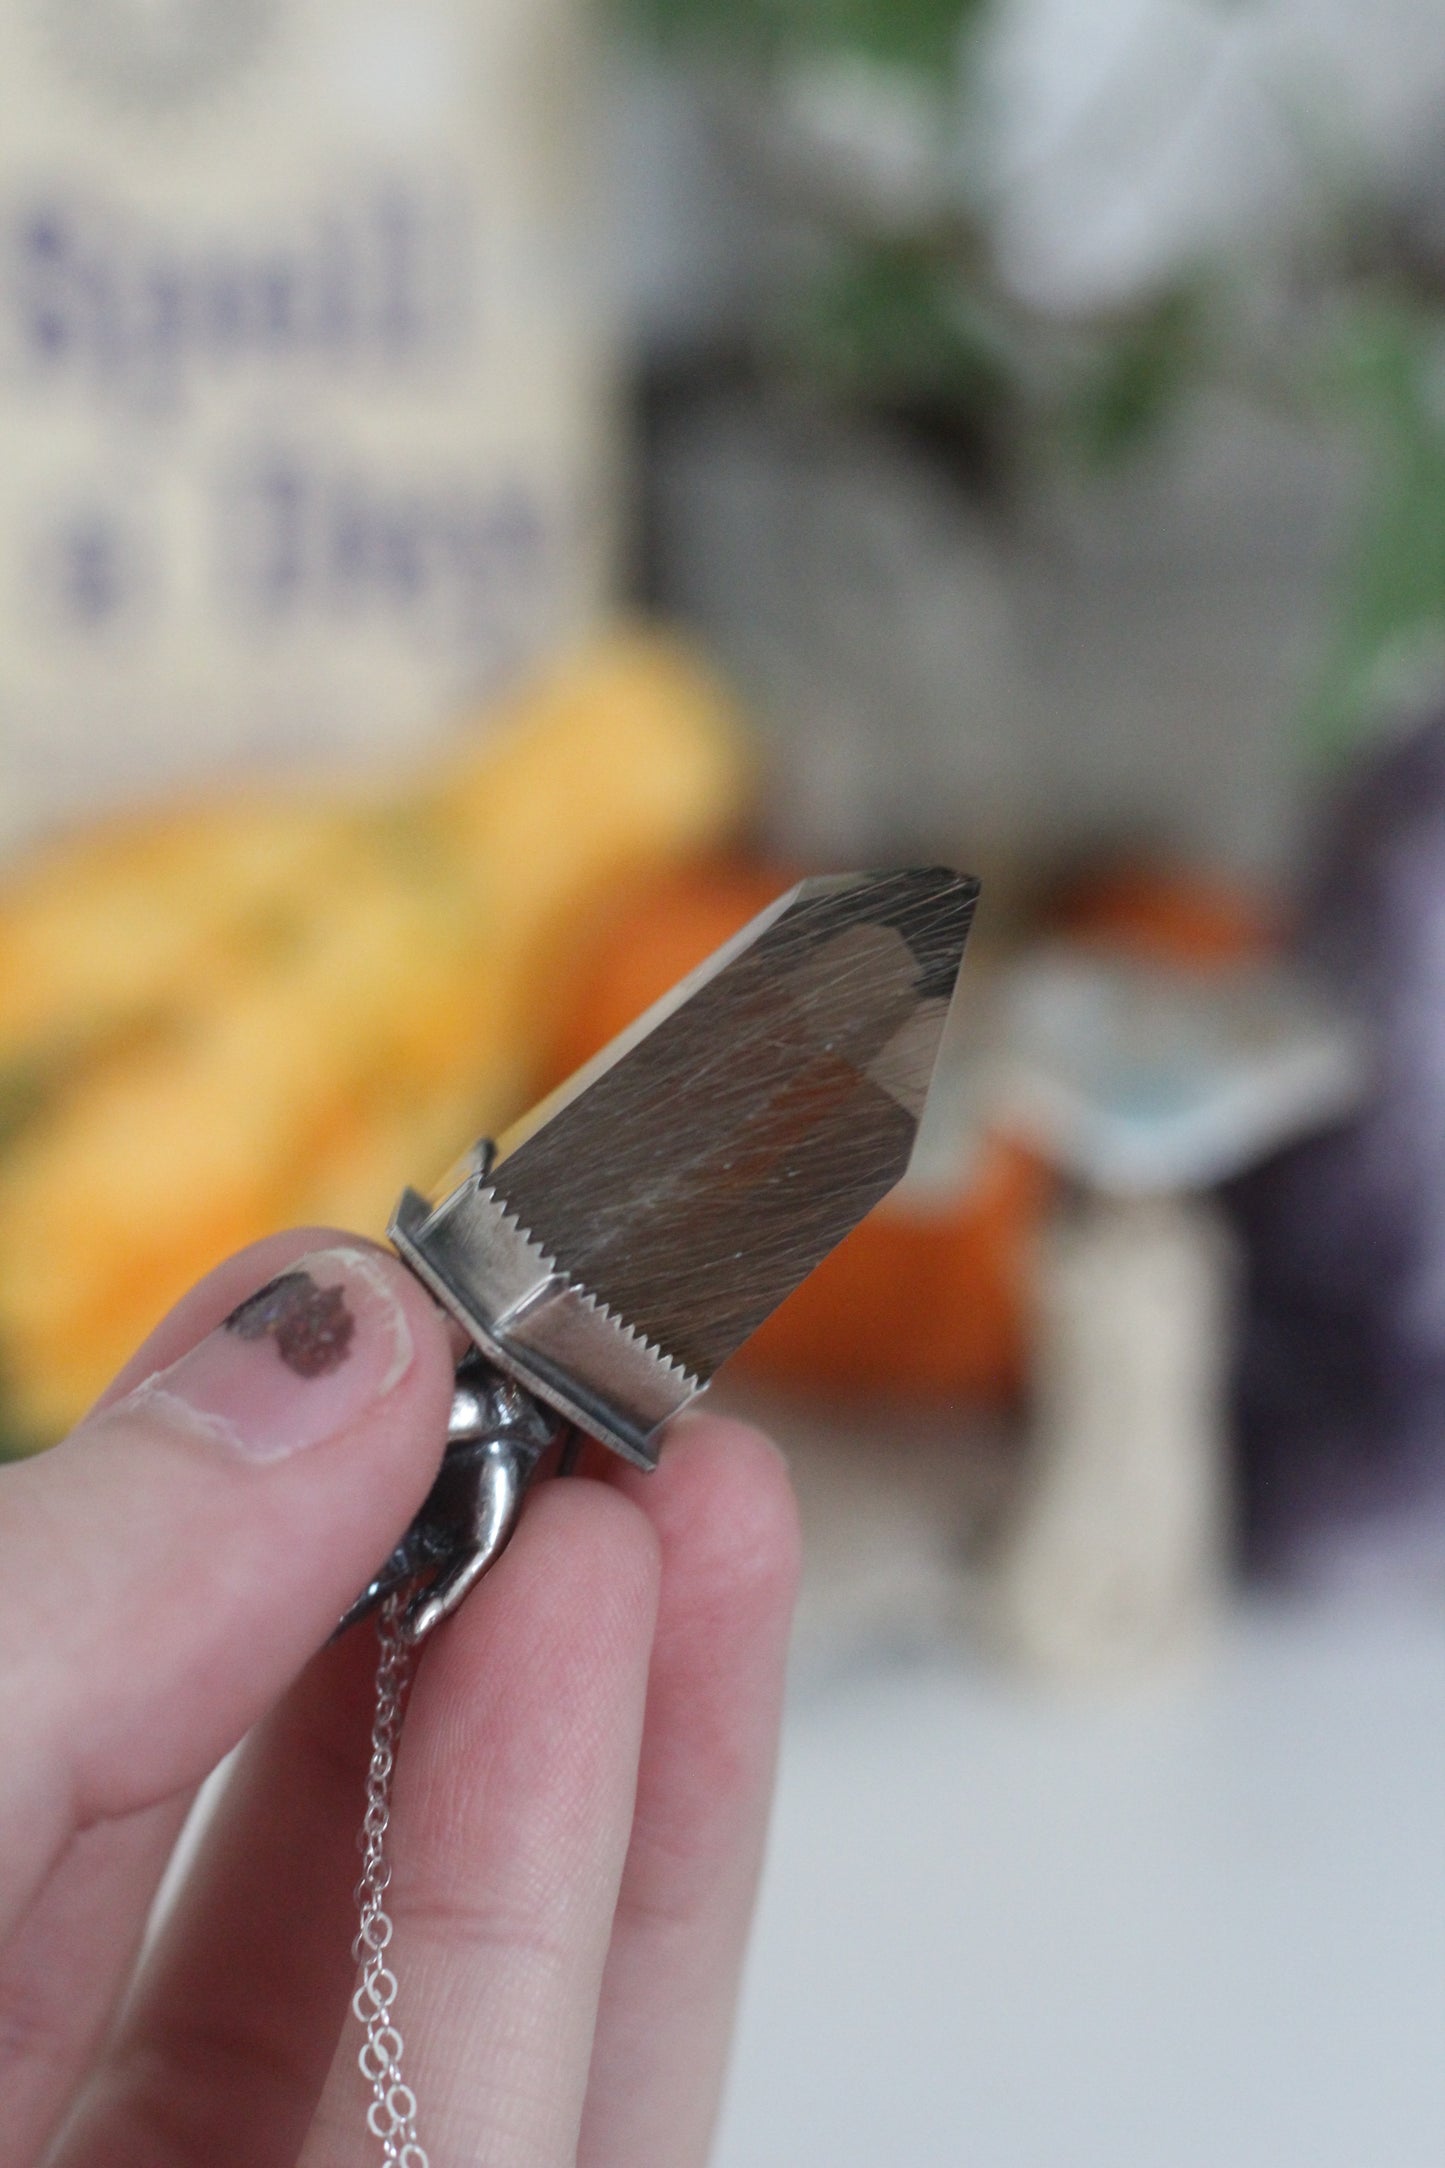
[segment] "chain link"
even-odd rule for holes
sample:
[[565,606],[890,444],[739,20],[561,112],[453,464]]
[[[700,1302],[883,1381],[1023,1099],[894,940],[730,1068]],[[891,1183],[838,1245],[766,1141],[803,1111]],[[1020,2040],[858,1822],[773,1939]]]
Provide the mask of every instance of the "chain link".
[[374,2096],[367,2114],[368,2127],[381,2144],[383,2161],[393,2168],[430,2168],[429,2157],[416,2136],[417,2099],[402,2078],[403,2039],[393,2015],[398,1980],[385,1958],[394,1931],[383,1901],[392,1874],[385,1843],[390,1821],[393,1768],[413,1656],[399,1629],[405,1596],[391,1595],[381,1608],[378,1623],[379,1648],[365,1814],[359,1839],[364,1864],[355,1894],[360,1920],[352,1954],[363,1969],[351,2006],[367,2035],[357,2060]]

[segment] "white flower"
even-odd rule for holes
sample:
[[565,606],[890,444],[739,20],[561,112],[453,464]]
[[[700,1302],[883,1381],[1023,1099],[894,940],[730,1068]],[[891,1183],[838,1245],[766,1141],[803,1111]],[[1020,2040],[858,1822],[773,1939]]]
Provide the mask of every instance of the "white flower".
[[1207,255],[1266,247],[1290,234],[1337,191],[1361,182],[1397,183],[1420,156],[1445,102],[1445,44],[1439,0],[1173,0],[1001,0],[978,49],[977,113],[988,207],[1002,276],[1023,298],[1055,310],[1090,309],[1127,301]]

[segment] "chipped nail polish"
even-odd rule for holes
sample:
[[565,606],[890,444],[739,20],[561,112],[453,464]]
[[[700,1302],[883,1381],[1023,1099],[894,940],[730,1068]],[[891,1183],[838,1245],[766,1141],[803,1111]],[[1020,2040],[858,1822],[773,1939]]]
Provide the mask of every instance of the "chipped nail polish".
[[117,1412],[146,1413],[203,1433],[246,1460],[276,1461],[335,1435],[393,1389],[410,1365],[414,1348],[409,1324],[382,1257],[363,1248],[337,1248],[305,1256],[239,1304],[214,1332],[167,1370],[153,1375],[117,1406]]

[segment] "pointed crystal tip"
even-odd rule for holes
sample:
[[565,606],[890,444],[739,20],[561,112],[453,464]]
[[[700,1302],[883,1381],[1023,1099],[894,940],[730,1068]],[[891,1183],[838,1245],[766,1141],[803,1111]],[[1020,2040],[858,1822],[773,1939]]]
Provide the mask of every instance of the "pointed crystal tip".
[[809,879],[774,904],[560,1093],[490,1177],[497,1196],[570,1277],[629,1326],[704,1381],[905,1172],[977,898],[978,884],[943,867]]

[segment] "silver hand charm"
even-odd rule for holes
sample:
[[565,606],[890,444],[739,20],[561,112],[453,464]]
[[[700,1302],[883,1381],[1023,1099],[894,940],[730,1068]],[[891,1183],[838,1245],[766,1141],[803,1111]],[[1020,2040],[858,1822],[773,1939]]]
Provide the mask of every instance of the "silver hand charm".
[[414,1645],[447,1616],[500,1554],[511,1535],[525,1490],[545,1454],[565,1440],[571,1426],[475,1354],[459,1366],[448,1427],[448,1443],[442,1465],[425,1503],[382,1568],[344,1616],[337,1631],[341,1632],[411,1583],[418,1584],[398,1622],[402,1639]]

